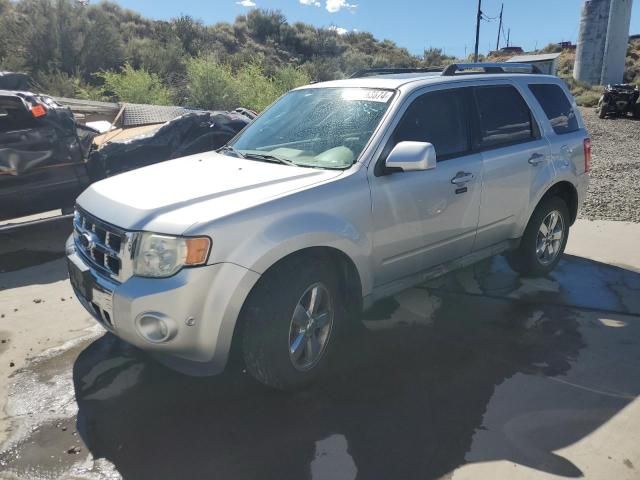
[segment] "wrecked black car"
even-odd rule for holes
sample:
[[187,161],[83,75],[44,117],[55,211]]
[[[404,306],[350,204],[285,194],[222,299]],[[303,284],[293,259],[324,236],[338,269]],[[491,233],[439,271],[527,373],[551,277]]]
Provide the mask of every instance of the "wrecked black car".
[[232,138],[254,118],[255,113],[242,109],[232,112],[189,111],[163,124],[145,126],[143,135],[127,136],[122,133],[136,133],[135,129],[115,128],[103,134],[76,121],[72,111],[48,96],[24,92],[0,90],[0,221],[56,209],[71,210],[76,198],[90,183],[119,173],[166,160],[219,148]]
[[85,163],[93,138],[98,132],[76,123],[72,112],[59,104],[51,97],[24,92],[0,90],[0,219],[12,218],[49,210],[71,207],[76,197],[89,183]]
[[636,118],[640,118],[640,104],[636,102],[640,96],[640,91],[638,86],[629,84],[615,84],[613,85],[607,85],[604,89],[603,93],[599,100],[596,111],[602,120],[608,115],[615,116],[626,116],[630,114]]

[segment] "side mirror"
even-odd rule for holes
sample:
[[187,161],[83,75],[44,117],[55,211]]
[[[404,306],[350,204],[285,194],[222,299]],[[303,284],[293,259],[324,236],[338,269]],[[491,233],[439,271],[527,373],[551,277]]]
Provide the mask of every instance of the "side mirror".
[[422,171],[432,169],[436,167],[436,152],[433,144],[426,142],[402,141],[395,145],[395,146],[389,154],[385,162],[386,168],[390,171]]

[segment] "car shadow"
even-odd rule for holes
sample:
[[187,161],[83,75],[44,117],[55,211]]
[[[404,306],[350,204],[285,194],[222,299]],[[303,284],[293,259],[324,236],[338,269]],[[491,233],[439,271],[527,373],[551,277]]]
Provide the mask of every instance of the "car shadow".
[[54,218],[40,223],[19,226],[6,230],[0,231],[0,289],[18,288],[29,285],[53,283],[68,278],[67,270],[63,258],[65,254],[65,241],[72,231],[71,220],[67,218]]
[[[576,394],[555,379],[571,378],[572,371],[585,372],[587,380],[598,381],[583,364],[581,351],[600,348],[595,342],[613,341],[603,334],[592,335],[593,322],[565,303],[573,300],[571,280],[586,268],[597,269],[606,279],[621,278],[636,287],[640,274],[568,255],[554,277],[545,280],[561,283],[554,294],[565,297],[541,296],[503,268],[500,258],[466,271],[475,284],[460,272],[428,286],[411,289],[375,305],[363,318],[366,328],[358,329],[342,348],[326,377],[306,391],[294,394],[276,392],[258,385],[237,364],[213,378],[191,378],[170,371],[108,333],[94,342],[79,355],[72,370],[78,410],[77,429],[94,457],[108,459],[124,478],[319,479],[437,479],[468,462],[504,459],[564,477],[582,477],[581,468],[554,452],[593,433],[632,400],[628,397],[612,395],[596,398],[593,409]],[[598,282],[584,283],[591,307],[599,298],[605,310],[613,304],[608,297],[596,297]],[[640,395],[640,379],[634,374],[623,380],[625,391]],[[506,400],[496,390],[513,389]],[[616,310],[626,308],[623,302],[615,304]]]

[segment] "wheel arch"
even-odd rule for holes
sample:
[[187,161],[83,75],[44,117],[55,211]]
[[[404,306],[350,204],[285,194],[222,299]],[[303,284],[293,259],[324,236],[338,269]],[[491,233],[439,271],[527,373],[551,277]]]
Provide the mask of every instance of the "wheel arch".
[[567,206],[570,216],[570,225],[574,224],[577,218],[578,208],[578,192],[576,187],[571,182],[563,180],[556,183],[549,188],[537,203],[536,208],[545,199],[553,196],[557,196],[563,199]]
[[362,306],[363,290],[361,275],[357,265],[349,255],[341,249],[331,246],[312,246],[299,249],[289,253],[279,259],[264,272],[263,276],[286,262],[302,257],[306,257],[311,261],[325,262],[331,265],[338,276],[340,284],[340,289],[344,294],[347,305],[351,313],[355,313],[361,310]]
[[555,196],[560,197],[566,204],[570,214],[569,225],[573,225],[577,217],[579,201],[578,192],[576,186],[567,180],[560,180],[549,187],[541,194],[535,203],[534,207],[530,210],[523,228],[525,228],[534,213],[540,204],[548,198]]

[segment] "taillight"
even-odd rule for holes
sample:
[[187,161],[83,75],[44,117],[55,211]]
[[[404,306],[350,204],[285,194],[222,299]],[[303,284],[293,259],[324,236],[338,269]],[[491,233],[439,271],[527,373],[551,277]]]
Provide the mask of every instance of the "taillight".
[[585,173],[586,173],[590,172],[591,168],[591,151],[592,153],[591,144],[591,140],[590,138],[586,138],[583,143],[584,147],[584,165]]
[[31,112],[33,116],[37,118],[46,115],[46,110],[44,106],[39,104],[35,104],[31,109]]

